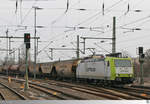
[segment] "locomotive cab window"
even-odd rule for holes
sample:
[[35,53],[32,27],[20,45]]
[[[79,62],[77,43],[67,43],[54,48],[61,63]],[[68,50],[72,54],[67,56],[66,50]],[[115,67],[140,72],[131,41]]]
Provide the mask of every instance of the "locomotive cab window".
[[115,66],[118,67],[131,67],[131,61],[129,60],[122,60],[116,59],[115,62]]

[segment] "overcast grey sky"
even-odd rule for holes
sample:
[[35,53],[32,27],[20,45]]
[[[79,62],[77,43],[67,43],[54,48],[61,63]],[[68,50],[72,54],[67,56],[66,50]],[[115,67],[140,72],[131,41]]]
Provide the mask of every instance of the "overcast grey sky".
[[[136,52],[136,48],[140,46],[144,46],[144,52],[146,49],[150,49],[150,17],[150,5],[149,7],[150,1],[148,0],[69,0],[69,7],[67,11],[67,0],[40,0],[36,1],[32,0],[18,0],[18,5],[16,11],[16,0],[1,0],[0,7],[0,35],[5,37],[7,28],[9,31],[9,36],[23,36],[25,32],[30,32],[32,37],[34,34],[34,11],[31,6],[37,6],[43,8],[42,10],[37,10],[37,25],[45,27],[37,30],[37,34],[40,38],[39,47],[38,61],[50,61],[46,53],[47,52],[50,56],[49,49],[51,47],[55,48],[59,48],[65,46],[69,48],[73,47],[74,49],[76,46],[76,35],[82,36],[99,37],[112,37],[112,22],[113,16],[116,16],[117,21],[116,22],[116,35],[117,41],[116,39],[117,52],[126,51],[132,56],[137,56]],[[106,49],[107,51],[111,52],[111,46],[112,40],[103,40],[105,42],[101,43],[102,40],[90,40],[86,40],[86,48],[96,48],[95,52],[98,54],[104,54],[108,53],[94,44],[96,43],[101,47]],[[54,51],[54,60],[63,59],[69,59],[76,56],[76,51]],[[23,45],[23,40],[12,39],[17,42],[11,42],[12,48],[19,48]],[[6,39],[0,39],[0,45],[2,49],[6,49]],[[33,59],[34,47],[32,40],[32,45],[30,50],[31,54],[31,59]],[[87,50],[85,55],[81,54],[81,57],[86,56],[91,54],[91,52]],[[0,52],[3,59],[6,55],[6,52]],[[78,27],[87,27],[88,29],[78,29]],[[104,3],[104,14],[103,16],[102,7]],[[79,48],[83,49],[83,44],[81,43]],[[136,28],[140,28],[142,30],[132,30]],[[18,26],[27,26],[27,28],[21,27]],[[135,10],[140,10],[140,12],[136,12]],[[84,40],[80,39],[80,43]],[[69,27],[75,27],[73,28],[67,28]],[[91,30],[88,28],[93,28]],[[86,10],[79,10],[84,9]]]

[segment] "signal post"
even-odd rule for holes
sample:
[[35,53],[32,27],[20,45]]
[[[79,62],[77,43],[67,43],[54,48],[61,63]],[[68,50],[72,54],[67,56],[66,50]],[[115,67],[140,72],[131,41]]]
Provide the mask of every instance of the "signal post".
[[26,69],[25,73],[26,71],[25,76],[25,81],[26,79],[25,84],[24,91],[25,91],[29,88],[28,77],[28,51],[30,48],[30,33],[25,33],[24,36],[24,41],[26,48]]

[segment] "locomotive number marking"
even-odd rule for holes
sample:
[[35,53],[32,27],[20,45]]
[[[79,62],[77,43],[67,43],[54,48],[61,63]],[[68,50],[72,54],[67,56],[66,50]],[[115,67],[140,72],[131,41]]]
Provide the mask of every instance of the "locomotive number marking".
[[86,72],[95,72],[96,70],[96,68],[88,68],[87,67]]

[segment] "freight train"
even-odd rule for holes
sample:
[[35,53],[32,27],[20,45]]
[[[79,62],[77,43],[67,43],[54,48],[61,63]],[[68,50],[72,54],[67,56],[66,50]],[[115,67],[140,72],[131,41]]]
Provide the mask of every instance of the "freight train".
[[[36,64],[36,68],[34,68],[34,64],[29,64],[28,70],[29,76],[33,76],[33,72],[34,73],[38,76],[43,77],[41,76],[46,76],[50,78],[59,79],[68,79],[82,81],[101,83],[112,84],[128,84],[133,82],[134,78],[133,66],[131,60],[131,58],[113,57],[109,55],[108,55],[104,57],[103,55],[98,55],[100,56],[92,56],[84,58],[78,59],[67,60],[61,61],[50,62],[44,63],[40,63]],[[23,65],[9,65],[11,66],[5,65],[0,67],[0,72],[4,74],[14,74],[25,75],[25,64]]]

